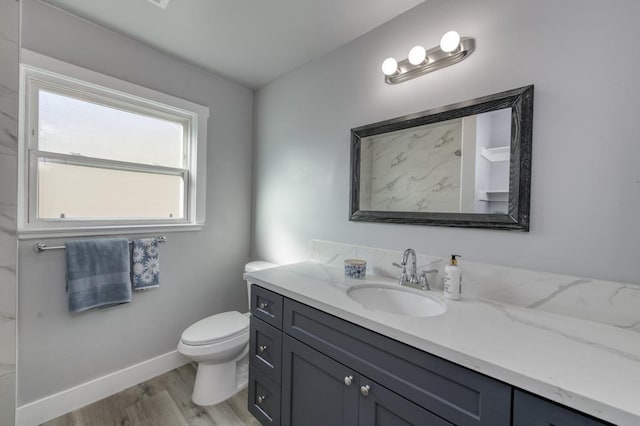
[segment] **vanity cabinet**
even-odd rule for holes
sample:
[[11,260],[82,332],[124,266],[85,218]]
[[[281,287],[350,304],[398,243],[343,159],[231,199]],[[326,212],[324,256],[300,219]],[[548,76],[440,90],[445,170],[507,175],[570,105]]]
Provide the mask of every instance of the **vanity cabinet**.
[[283,333],[352,369],[360,375],[374,381],[392,392],[452,424],[463,426],[506,426],[510,424],[511,387],[505,384],[366,329],[292,300],[286,298],[283,305]]
[[546,400],[515,389],[513,403],[513,426],[553,426],[557,425],[566,426],[605,426],[610,424],[592,418],[580,413]]
[[285,334],[283,341],[283,382],[289,385],[282,388],[282,426],[303,425],[307,426],[346,425],[368,426],[372,425],[387,426],[418,425],[447,426],[451,425],[428,411],[390,391],[379,384],[358,374],[353,370]]
[[[250,356],[249,410],[264,424],[280,424],[288,426],[309,425],[393,425],[412,424],[442,426],[450,425],[471,426],[508,426],[510,422],[511,388],[507,385],[320,311],[257,286],[252,285]],[[276,412],[272,402],[280,397],[280,409]]]
[[605,424],[555,404],[514,389],[509,385],[450,362],[255,285],[252,290],[249,386],[249,411],[264,425],[301,426],[327,425],[390,426],[414,425],[427,426],[543,426],[551,425],[572,426],[601,426]]

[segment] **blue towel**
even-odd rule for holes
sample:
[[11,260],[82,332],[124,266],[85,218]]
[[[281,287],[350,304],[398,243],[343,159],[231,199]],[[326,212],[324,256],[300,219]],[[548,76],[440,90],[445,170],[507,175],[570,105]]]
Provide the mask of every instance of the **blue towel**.
[[66,242],[66,265],[69,312],[76,313],[97,308],[104,308],[130,302],[132,298],[130,276],[129,246],[127,239],[93,239],[91,240],[75,240]]
[[133,240],[132,263],[132,280],[134,290],[141,291],[159,287],[159,252],[157,239],[153,238],[147,239]]

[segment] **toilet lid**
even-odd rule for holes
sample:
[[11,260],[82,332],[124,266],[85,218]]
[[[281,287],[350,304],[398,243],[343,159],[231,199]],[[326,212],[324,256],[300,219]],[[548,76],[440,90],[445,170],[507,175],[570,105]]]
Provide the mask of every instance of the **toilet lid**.
[[246,316],[236,311],[231,311],[214,315],[203,319],[193,324],[184,331],[181,338],[182,342],[188,345],[205,345],[235,337],[246,332],[249,326],[249,318]]

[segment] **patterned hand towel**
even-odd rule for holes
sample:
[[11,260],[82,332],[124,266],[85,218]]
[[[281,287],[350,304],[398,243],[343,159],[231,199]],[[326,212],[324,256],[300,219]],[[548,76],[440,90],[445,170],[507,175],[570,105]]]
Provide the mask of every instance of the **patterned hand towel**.
[[155,238],[133,240],[132,263],[132,274],[133,290],[140,291],[159,287],[159,257],[158,242]]
[[98,308],[103,308],[131,302],[131,285],[130,276],[129,245],[127,239],[95,239],[91,240],[81,240],[67,241],[65,245],[68,304],[69,312],[76,313]]

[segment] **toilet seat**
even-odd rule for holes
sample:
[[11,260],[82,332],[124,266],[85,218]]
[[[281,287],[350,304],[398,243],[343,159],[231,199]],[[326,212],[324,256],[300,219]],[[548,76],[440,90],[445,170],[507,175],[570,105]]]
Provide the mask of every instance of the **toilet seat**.
[[236,311],[230,311],[207,317],[195,323],[186,329],[182,334],[181,341],[184,345],[191,346],[204,346],[234,340],[238,337],[248,333],[249,325],[249,317]]

